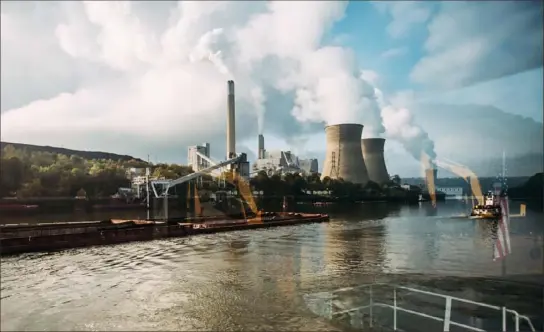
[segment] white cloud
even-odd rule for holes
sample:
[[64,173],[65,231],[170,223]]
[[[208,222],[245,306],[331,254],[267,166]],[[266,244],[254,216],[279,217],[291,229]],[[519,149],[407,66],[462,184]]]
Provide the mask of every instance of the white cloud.
[[416,1],[377,1],[372,4],[382,13],[387,14],[391,17],[391,21],[387,27],[387,31],[392,38],[399,38],[407,36],[411,29],[419,24],[424,23],[428,20],[431,14],[431,7],[428,3]]
[[509,113],[531,118],[539,122],[543,123],[543,114],[544,102],[543,98],[544,84],[542,80],[543,74],[543,68],[539,68],[533,70],[524,72],[506,77],[479,83],[460,89],[450,90],[443,93],[429,93],[418,98],[420,102],[439,104],[460,105],[470,105],[493,106],[504,111]]
[[100,66],[82,66],[61,50],[53,33],[55,26],[61,17],[60,4],[53,2],[48,2],[46,6],[37,2],[3,2],[2,6],[1,29],[1,69],[0,73],[1,81],[1,109],[2,113],[22,106],[35,100],[53,97],[63,92],[74,92],[79,86],[89,84],[99,79],[110,78],[111,73],[105,72]]
[[[2,117],[2,139],[30,143],[60,145],[69,138],[73,148],[120,149],[118,141],[107,141],[113,137],[124,137],[133,144],[127,153],[142,154],[138,146],[161,149],[184,150],[186,145],[207,140],[218,143],[225,129],[226,79],[236,80],[238,127],[238,139],[244,139],[263,129],[265,104],[270,101],[270,88],[292,97],[290,108],[271,112],[276,121],[305,122],[366,121],[368,130],[379,134],[383,129],[371,86],[359,78],[359,68],[351,51],[345,48],[322,45],[322,37],[334,22],[342,18],[347,4],[342,2],[249,2],[207,1],[203,2],[181,2],[168,8],[161,8],[163,15],[170,12],[166,29],[161,29],[156,18],[145,16],[141,19],[142,13],[153,9],[154,3],[111,2],[56,3],[47,9],[49,21],[41,25],[33,20],[34,11],[41,13],[45,8],[22,8],[18,11],[2,10],[2,15],[8,18],[3,24],[2,49],[14,40],[19,47],[10,57],[2,58],[3,67],[18,68],[38,64],[32,78],[46,77],[47,81],[38,81],[36,90],[54,87],[48,94],[29,93],[29,99],[20,98],[7,105]],[[25,83],[17,73],[2,70],[2,94],[6,85],[22,87]],[[29,54],[23,45],[33,45],[35,32],[45,42],[41,48]],[[62,77],[77,67],[84,68],[82,77]],[[72,86],[66,85],[71,78],[74,82]],[[23,29],[14,28],[18,23]]]
[[[9,2],[2,5],[2,105],[1,126],[2,140],[53,145],[90,150],[101,150],[144,156],[149,153],[162,160],[183,161],[187,145],[209,141],[215,158],[223,157],[226,107],[226,80],[236,80],[237,139],[241,147],[260,130],[267,136],[277,135],[290,144],[304,142],[301,133],[322,132],[322,123],[359,122],[365,124],[364,137],[382,135],[385,129],[379,109],[386,106],[384,97],[373,87],[380,83],[380,75],[370,70],[362,71],[356,55],[349,48],[323,43],[324,36],[333,24],[343,17],[347,4],[343,2],[284,2],[201,1],[176,3],[162,2],[65,2],[51,3]],[[425,22],[427,15],[419,3],[384,3],[385,9],[397,21],[389,27],[390,34],[399,37],[416,25]],[[411,93],[400,93],[390,101],[396,109],[384,123],[390,133],[406,133],[394,123],[414,121],[410,114],[399,110],[411,108]],[[486,48],[497,43],[482,36],[466,42],[464,38],[449,34],[460,55],[473,55],[474,63],[487,54]],[[442,39],[430,35],[426,48],[431,56],[423,62],[441,74],[443,65],[431,54],[441,54],[443,62],[452,54]],[[458,82],[470,76],[462,69],[449,75]],[[418,75],[428,80],[432,78],[423,72]],[[403,11],[412,18],[401,18]],[[466,69],[479,70],[476,65]]]
[[400,47],[402,48],[394,48],[387,50],[381,54],[381,57],[385,58],[389,58],[398,57],[406,54],[408,50],[404,47]]
[[380,78],[379,74],[376,72],[372,70],[361,70],[361,76],[360,74],[361,79],[375,86],[379,82]]
[[533,155],[540,156],[539,161],[523,166],[526,172],[522,173],[509,166],[509,174],[524,175],[531,175],[537,172],[542,172],[543,130],[542,124],[531,119],[508,113],[491,106],[434,104],[423,102],[419,102],[411,107],[420,124],[435,141],[437,155],[443,159],[451,159],[473,168],[478,175],[496,175],[492,169],[481,167],[482,161],[492,160],[496,164],[493,166],[499,166],[503,151],[506,151],[508,158],[519,159]]
[[447,88],[455,88],[486,80],[513,74],[542,66],[542,3],[517,1],[479,2],[441,2],[441,9],[428,25],[429,35],[425,43],[426,56],[419,61],[413,69],[411,76],[412,81],[432,87]]

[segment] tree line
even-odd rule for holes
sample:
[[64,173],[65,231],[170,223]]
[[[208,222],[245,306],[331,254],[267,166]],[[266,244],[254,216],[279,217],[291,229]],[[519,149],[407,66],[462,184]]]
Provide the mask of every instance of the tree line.
[[262,191],[265,195],[284,196],[310,195],[331,196],[340,199],[359,200],[371,197],[375,198],[384,197],[405,197],[406,191],[400,188],[401,179],[396,174],[391,181],[382,185],[370,181],[363,186],[346,181],[342,179],[332,179],[328,176],[321,179],[319,174],[313,174],[306,176],[296,173],[287,174],[283,176],[277,175],[268,176],[266,172],[262,171],[250,180],[251,187],[255,190]]
[[[115,160],[102,158],[92,159],[85,158],[75,154],[69,155],[55,152],[39,151],[33,149],[17,148],[9,144],[3,147],[0,168],[0,197],[17,197],[21,198],[36,197],[74,197],[83,190],[88,197],[107,197],[116,193],[120,187],[130,187],[130,181],[126,171],[131,168],[139,168],[152,167],[152,177],[160,177],[168,179],[175,179],[194,172],[190,166],[163,163],[153,164],[140,160],[127,158]],[[391,182],[383,185],[370,182],[363,187],[340,179],[332,179],[326,176],[322,181],[317,173],[306,176],[299,174],[273,175],[269,177],[263,170],[250,180],[251,190],[263,191],[266,196],[276,196],[331,193],[334,197],[349,197],[353,198],[373,196],[403,196],[406,191],[399,189],[400,181],[399,176],[394,176]],[[215,190],[219,189],[218,184],[209,176],[204,176],[202,183],[208,189]]]
[[[3,147],[0,163],[0,197],[74,197],[82,188],[89,197],[104,197],[116,193],[119,187],[130,187],[130,182],[125,171],[130,168],[143,168],[151,165],[146,162],[134,159],[123,160],[103,159],[87,159],[75,154],[69,155],[53,152],[38,151],[24,148],[17,148],[9,144]],[[153,176],[172,178],[183,176],[191,173],[192,169],[186,166],[174,164],[153,164]]]

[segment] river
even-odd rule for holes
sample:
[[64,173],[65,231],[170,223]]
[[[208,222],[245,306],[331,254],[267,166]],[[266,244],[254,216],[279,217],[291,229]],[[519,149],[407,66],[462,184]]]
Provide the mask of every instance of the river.
[[[363,204],[350,207],[330,207],[319,210],[331,214],[331,223],[304,225],[209,235],[70,250],[47,254],[27,254],[1,258],[1,330],[116,330],[120,331],[153,330],[213,330],[220,331],[265,330],[347,331],[352,328],[344,322],[317,316],[309,307],[306,295],[373,282],[401,284],[497,305],[505,305],[530,316],[539,330],[542,323],[544,265],[542,255],[544,239],[544,215],[529,210],[526,218],[511,219],[512,253],[503,264],[492,260],[493,228],[488,222],[450,218],[468,209],[459,201],[446,201],[434,208],[428,203],[412,206],[400,206],[383,203]],[[108,217],[131,217],[125,213]],[[516,203],[511,204],[513,212],[517,212]]]

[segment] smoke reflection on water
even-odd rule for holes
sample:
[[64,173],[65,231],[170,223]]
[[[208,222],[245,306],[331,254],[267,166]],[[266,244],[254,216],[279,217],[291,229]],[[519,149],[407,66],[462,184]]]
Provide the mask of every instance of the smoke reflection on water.
[[[508,301],[508,305],[523,313],[538,315],[542,302],[542,286],[530,286],[528,282],[513,285],[492,281],[502,276],[501,263],[492,261],[493,226],[485,223],[447,217],[463,212],[464,207],[457,202],[446,202],[434,209],[425,204],[413,206],[400,206],[385,204],[365,204],[349,207],[327,207],[333,218],[329,224],[317,224],[221,234],[71,250],[50,254],[30,254],[3,258],[1,264],[1,330],[279,330],[327,330],[345,328],[315,316],[304,301],[304,295],[372,282],[393,282],[454,294],[499,305]],[[521,280],[530,274],[537,279],[542,277],[542,259],[531,258],[528,251],[542,245],[542,216],[529,215],[527,219],[517,219],[512,225],[512,255],[506,262],[506,278]]]

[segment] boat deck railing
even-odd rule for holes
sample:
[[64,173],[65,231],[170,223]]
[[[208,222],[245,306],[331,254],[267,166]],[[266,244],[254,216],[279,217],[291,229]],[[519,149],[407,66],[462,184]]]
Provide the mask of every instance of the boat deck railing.
[[[362,313],[364,310],[368,310],[370,328],[373,324],[373,308],[378,307],[393,309],[393,330],[399,332],[397,314],[401,312],[444,323],[443,324],[443,331],[449,332],[451,326],[455,326],[467,329],[473,331],[487,331],[480,328],[458,322],[452,321],[452,305],[455,301],[476,306],[494,310],[501,312],[502,322],[502,331],[507,332],[507,319],[510,314],[514,321],[514,331],[520,332],[520,322],[525,322],[532,332],[536,332],[535,328],[530,318],[504,306],[498,306],[434,292],[403,286],[380,283],[376,283],[338,289],[331,292],[318,293],[316,297],[325,301],[325,317],[332,320],[336,316],[348,314],[354,326],[358,324],[363,320]],[[401,307],[398,302],[398,290],[402,290],[427,295],[436,298],[440,298],[444,300],[444,306],[443,315],[439,317],[425,313]],[[339,299],[338,294],[344,292],[366,288],[369,292],[369,304],[350,308],[345,310],[335,311],[333,306],[333,302]],[[392,288],[393,304],[374,302],[373,291],[377,286],[387,286]]]

